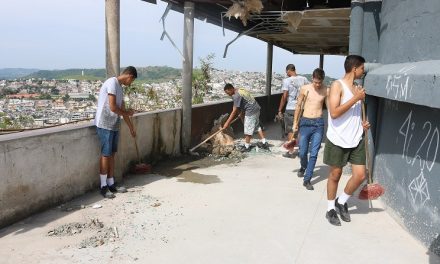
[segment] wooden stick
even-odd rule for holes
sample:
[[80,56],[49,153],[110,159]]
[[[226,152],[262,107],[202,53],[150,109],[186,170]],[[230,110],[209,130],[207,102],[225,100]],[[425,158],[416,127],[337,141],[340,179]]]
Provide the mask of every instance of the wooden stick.
[[[224,130],[223,128],[219,130],[214,133],[210,136],[194,147],[189,150],[189,152],[192,152],[203,144],[210,140],[211,139],[216,135]],[[239,117],[236,117],[230,124],[234,123]]]
[[[368,144],[368,130],[365,130],[365,138],[364,140],[365,144],[365,148],[366,158],[368,166],[368,183],[370,184],[372,183],[372,179],[371,175],[372,171],[371,172],[372,167],[370,166],[372,166],[369,153]],[[366,102],[362,101],[362,118],[363,122],[367,121],[365,107],[365,103]]]

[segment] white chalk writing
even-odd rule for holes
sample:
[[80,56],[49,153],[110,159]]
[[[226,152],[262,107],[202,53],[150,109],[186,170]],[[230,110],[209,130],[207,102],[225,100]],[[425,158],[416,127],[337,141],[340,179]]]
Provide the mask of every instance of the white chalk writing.
[[[416,160],[419,160],[420,169],[428,168],[428,171],[432,171],[435,161],[437,157],[440,140],[440,136],[438,127],[433,127],[432,122],[426,120],[423,125],[421,130],[417,128],[417,131],[423,131],[424,135],[421,142],[412,142],[415,134],[417,124],[412,120],[412,116],[413,112],[411,110],[407,117],[399,129],[398,133],[404,137],[404,142],[402,152],[402,157],[406,162],[412,166],[415,164]],[[409,148],[415,146],[417,149],[414,151],[415,148]]]
[[411,182],[408,187],[410,191],[410,193],[414,203],[424,205],[426,201],[430,199],[427,182],[425,178],[422,170],[419,175],[418,177],[414,178]]
[[[428,189],[428,185],[424,173],[425,168],[430,173],[434,167],[437,156],[440,140],[440,133],[438,127],[434,126],[431,121],[425,121],[421,127],[414,121],[413,111],[411,110],[399,129],[398,134],[404,137],[402,152],[402,158],[406,163],[412,167],[416,164],[419,164],[420,174],[412,180],[408,186],[414,204],[422,205],[423,206],[430,197]],[[421,138],[414,136],[422,134]]]
[[410,87],[409,88],[409,83],[410,77],[407,73],[416,67],[414,66],[408,66],[399,70],[397,74],[393,74],[388,76],[387,78],[387,82],[386,86],[387,96],[392,95],[394,95],[394,99],[407,100],[408,96],[411,97],[412,86]]

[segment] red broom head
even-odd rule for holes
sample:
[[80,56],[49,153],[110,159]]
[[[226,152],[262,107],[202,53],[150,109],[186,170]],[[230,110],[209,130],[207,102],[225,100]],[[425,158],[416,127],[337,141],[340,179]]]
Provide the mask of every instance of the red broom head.
[[376,183],[371,183],[373,184],[368,184],[363,187],[359,194],[359,199],[366,200],[372,200],[376,199],[382,195],[383,195],[385,191],[383,187],[380,185]]
[[152,169],[150,164],[140,163],[132,167],[130,171],[134,174],[146,174],[151,172],[151,168]]
[[284,148],[289,150],[290,149],[294,148],[294,147],[296,144],[297,143],[295,139],[294,140],[288,141],[283,144],[283,146]]

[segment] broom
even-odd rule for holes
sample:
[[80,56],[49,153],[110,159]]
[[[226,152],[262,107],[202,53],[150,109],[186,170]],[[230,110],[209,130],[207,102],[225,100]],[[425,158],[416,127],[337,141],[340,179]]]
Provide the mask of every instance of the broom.
[[[295,139],[295,135],[293,135],[293,138],[289,141],[283,144],[283,147],[288,150],[292,148],[297,144],[297,140]],[[308,90],[301,104],[299,111],[300,109],[300,114],[298,118],[300,119],[302,116],[303,115],[305,102],[308,96],[309,91]]]
[[[371,174],[372,172],[372,165],[369,153],[368,144],[368,133],[369,132],[365,131],[365,147],[366,155],[368,166],[367,172],[368,176],[368,184],[365,185],[361,190],[359,194],[359,199],[366,200],[372,200],[376,199],[382,195],[383,195],[385,191],[383,187],[379,184],[377,183],[373,183]],[[363,104],[362,102],[362,117],[363,121],[366,121],[365,106],[364,102]]]
[[[130,171],[135,174],[145,174],[151,172],[151,165],[149,164],[142,163],[140,158],[139,151],[137,143],[136,137],[133,137],[135,145],[138,163],[133,166]],[[134,131],[135,130],[133,122],[134,121],[130,118]]]

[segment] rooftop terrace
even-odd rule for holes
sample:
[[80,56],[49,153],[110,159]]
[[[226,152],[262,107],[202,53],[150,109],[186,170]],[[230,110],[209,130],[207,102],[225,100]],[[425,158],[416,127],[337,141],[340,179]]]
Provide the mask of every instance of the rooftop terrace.
[[[349,201],[349,210],[352,215],[352,222],[335,228],[325,220],[327,167],[322,164],[322,152],[320,154],[312,182],[315,187],[315,191],[307,191],[302,185],[302,180],[295,175],[300,159],[288,159],[281,157],[282,150],[278,126],[269,125],[267,132],[269,141],[272,145],[271,152],[252,152],[241,162],[216,161],[211,158],[198,159],[193,157],[184,157],[166,160],[156,165],[152,175],[130,175],[123,180],[129,191],[119,195],[114,199],[103,199],[95,190],[61,205],[40,213],[0,230],[0,255],[3,263],[213,263],[416,263],[440,263],[439,257],[431,253],[392,218],[380,200],[371,203],[353,198]],[[347,170],[341,180],[345,182],[349,178]],[[102,208],[93,209],[98,203]]]

